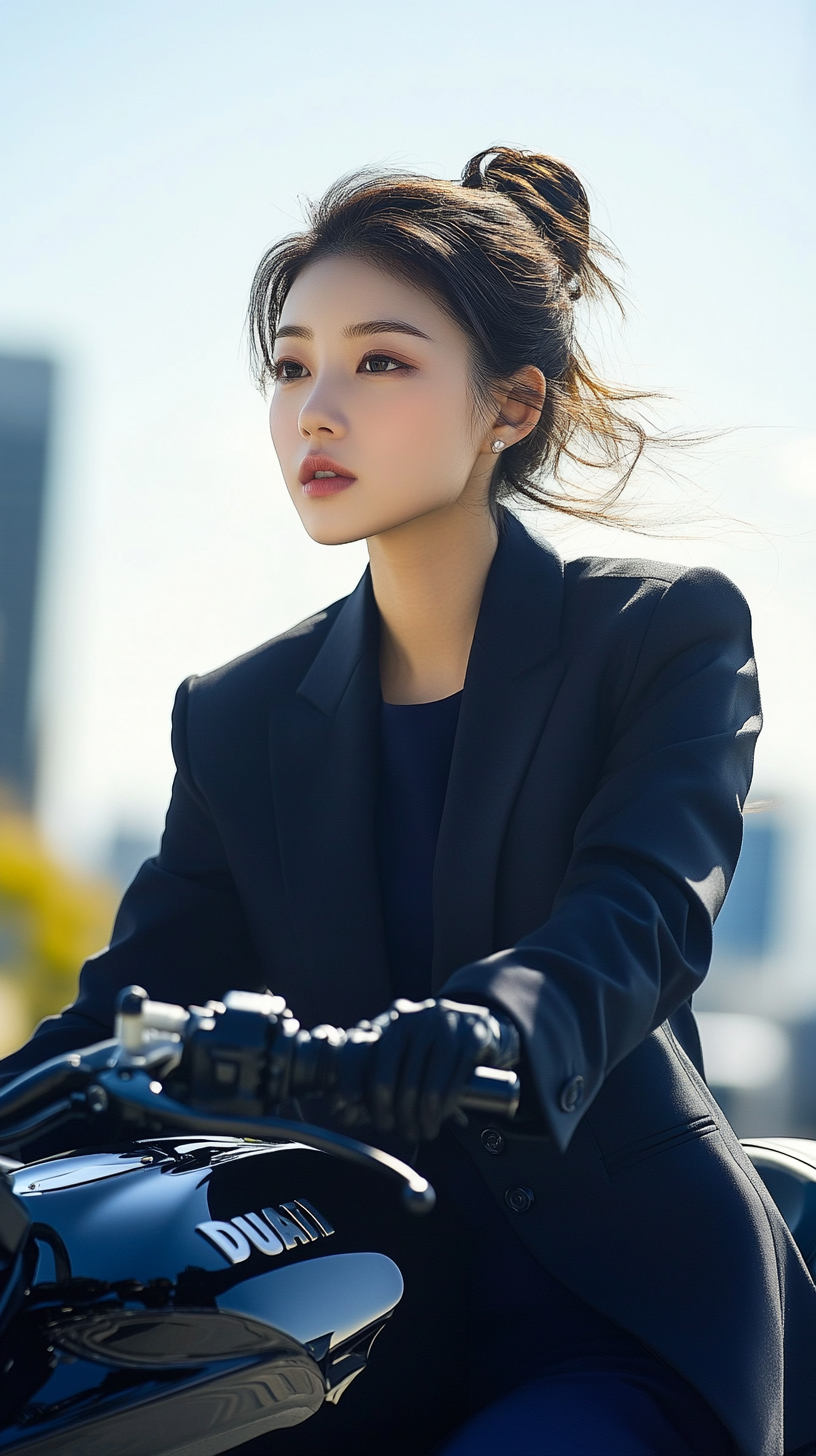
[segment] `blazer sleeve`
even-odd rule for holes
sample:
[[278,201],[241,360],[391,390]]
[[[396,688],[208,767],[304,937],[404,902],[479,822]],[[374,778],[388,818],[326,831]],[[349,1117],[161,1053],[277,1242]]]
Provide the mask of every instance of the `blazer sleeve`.
[[144,863],[121,901],[109,946],[83,964],[76,1001],[57,1016],[45,1018],[24,1047],[0,1062],[0,1079],[15,1075],[59,1054],[112,1036],[117,994],[125,985],[140,984],[152,998],[188,1006],[221,997],[229,986],[262,990],[263,974],[220,838],[205,800],[194,781],[187,750],[187,712],[191,678],[178,689],[173,712],[172,743],[176,773],[159,855]]
[[645,631],[633,674],[613,721],[607,756],[594,795],[577,825],[571,859],[548,921],[511,947],[456,971],[442,993],[462,1001],[488,1001],[507,1013],[519,1027],[538,1098],[557,1143],[564,1149],[608,1074],[657,1027],[687,1002],[706,974],[711,956],[712,928],[737,863],[742,837],[742,808],[750,785],[755,743],[762,722],[748,607],[735,586],[717,571],[690,570],[665,587]]

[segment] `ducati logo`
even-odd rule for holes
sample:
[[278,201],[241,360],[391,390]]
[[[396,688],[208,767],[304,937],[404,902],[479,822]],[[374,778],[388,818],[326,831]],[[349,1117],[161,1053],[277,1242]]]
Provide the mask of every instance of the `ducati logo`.
[[210,1221],[196,1225],[196,1231],[211,1244],[233,1265],[247,1260],[254,1249],[267,1256],[274,1257],[301,1244],[306,1245],[318,1239],[330,1236],[335,1232],[330,1222],[305,1199],[297,1199],[274,1207],[268,1207],[259,1212],[249,1212],[226,1221]]

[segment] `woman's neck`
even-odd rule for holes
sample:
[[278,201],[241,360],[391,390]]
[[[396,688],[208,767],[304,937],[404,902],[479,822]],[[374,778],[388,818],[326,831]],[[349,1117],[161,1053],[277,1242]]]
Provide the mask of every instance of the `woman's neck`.
[[497,527],[488,509],[458,503],[409,522],[368,540],[373,588],[381,619],[380,674],[384,701],[405,704],[434,701],[457,693],[463,685],[484,587],[497,544]]

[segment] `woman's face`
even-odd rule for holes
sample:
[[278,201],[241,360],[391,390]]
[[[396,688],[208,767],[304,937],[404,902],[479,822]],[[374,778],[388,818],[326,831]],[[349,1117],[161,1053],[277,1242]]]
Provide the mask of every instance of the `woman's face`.
[[270,410],[270,431],[286,484],[309,536],[324,544],[337,544],[374,536],[456,503],[485,506],[495,457],[489,450],[495,435],[474,405],[469,344],[466,336],[429,294],[358,258],[337,256],[308,265],[294,283],[282,311],[274,349],[276,380]]

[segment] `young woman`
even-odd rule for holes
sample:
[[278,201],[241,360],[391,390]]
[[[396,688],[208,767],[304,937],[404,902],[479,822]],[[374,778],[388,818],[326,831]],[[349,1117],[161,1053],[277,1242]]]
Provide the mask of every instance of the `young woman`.
[[[746,603],[721,574],[635,560],[584,559],[567,563],[527,533],[509,508],[530,500],[604,520],[590,485],[559,486],[565,468],[617,467],[623,479],[644,441],[618,393],[596,377],[574,340],[575,302],[607,285],[580,181],[556,160],[499,148],[471,160],[460,183],[364,172],[332,187],[304,231],[269,250],[256,275],[250,314],[262,374],[273,382],[270,428],[286,486],[308,534],[324,544],[366,539],[371,565],[353,594],[238,661],[180,688],[172,725],[177,774],[160,854],[143,867],[124,899],[109,949],[84,967],[77,1001],[4,1066],[10,1072],[110,1033],[117,990],[138,981],[157,999],[199,1003],[234,986],[284,993],[302,1023],[349,1024],[390,1009],[368,1095],[376,1134],[416,1145],[453,1219],[465,1293],[460,1311],[434,1307],[434,1279],[423,1293],[434,1320],[457,1319],[469,1383],[454,1418],[435,1395],[420,1438],[409,1414],[423,1402],[422,1350],[403,1372],[409,1399],[368,1416],[361,1381],[352,1450],[424,1450],[441,1437],[450,1455],[492,1451],[515,1437],[532,1456],[780,1456],[816,1436],[816,1291],[781,1220],[706,1087],[690,1002],[708,967],[712,927],[737,860],[760,710]],[[521,1034],[526,1104],[513,1127],[464,1126],[448,1116],[489,1035],[496,1016]]]

